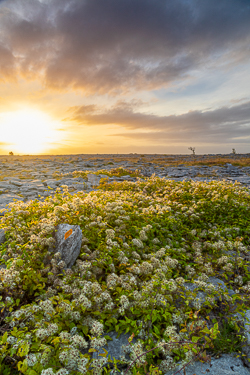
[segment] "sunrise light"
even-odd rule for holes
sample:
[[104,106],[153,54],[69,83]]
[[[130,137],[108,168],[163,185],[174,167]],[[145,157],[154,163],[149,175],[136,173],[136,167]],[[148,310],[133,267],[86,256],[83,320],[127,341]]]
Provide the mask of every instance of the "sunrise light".
[[47,114],[39,110],[26,108],[13,112],[6,112],[1,114],[0,121],[1,140],[4,144],[5,149],[16,153],[35,154],[42,153],[53,147],[53,143],[62,139],[61,133],[57,130],[60,125],[58,121],[54,120]]

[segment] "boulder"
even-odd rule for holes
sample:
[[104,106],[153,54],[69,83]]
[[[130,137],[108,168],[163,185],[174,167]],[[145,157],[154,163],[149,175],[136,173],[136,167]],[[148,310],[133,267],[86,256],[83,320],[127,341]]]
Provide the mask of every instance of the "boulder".
[[14,198],[16,200],[21,200],[23,199],[19,196],[15,194],[11,193],[7,194],[1,194],[0,197],[0,210],[3,209],[5,209],[6,212],[8,209],[7,207],[9,203],[13,202]]
[[74,225],[64,224],[60,224],[56,227],[55,240],[56,240],[55,247],[52,251],[61,253],[61,258],[66,264],[66,268],[71,268],[80,254],[80,250],[82,241],[82,232],[79,225]]
[[[183,284],[185,289],[196,293],[196,299],[190,302],[190,306],[194,306],[194,301],[197,300],[201,303],[201,305],[205,302],[207,294],[205,292],[198,290],[197,291],[198,287],[195,283],[190,283],[188,282]],[[228,289],[223,281],[218,278],[214,277],[209,277],[207,283],[214,285],[216,291],[220,291],[220,295],[223,295],[223,292],[227,293],[231,296],[236,293],[232,290],[228,290]],[[219,296],[215,296],[215,300],[217,301],[219,300]]]
[[4,243],[6,240],[5,233],[3,229],[0,229],[0,244]]
[[[193,364],[189,365],[185,368],[185,373],[183,370],[179,372],[179,374],[194,375],[202,375],[206,374],[213,375],[250,375],[250,370],[245,367],[241,359],[237,358],[237,354],[231,354],[222,354],[220,358],[212,358],[211,363],[207,363],[195,362]],[[168,371],[163,375],[173,375],[184,366],[179,365],[175,370]]]
[[244,317],[244,321],[243,336],[245,337],[245,341],[242,348],[242,351],[244,355],[243,358],[243,360],[246,366],[250,368],[250,310],[247,310],[245,313]]
[[90,173],[87,175],[88,181],[91,185],[99,185],[100,179],[103,178],[99,175],[93,174],[94,173]]
[[[202,375],[206,374],[215,375],[250,375],[250,370],[244,364],[241,358],[237,358],[238,353],[233,353],[229,354],[223,354],[218,358],[211,358],[211,362],[203,363],[197,360],[193,363],[186,366],[184,370],[177,372],[184,366],[178,363],[175,369],[162,373],[165,375],[173,375],[178,372],[181,375],[185,374],[188,375]],[[104,334],[107,335],[113,340],[106,343],[108,344],[103,347],[108,351],[107,357],[108,359],[109,354],[112,360],[116,359],[117,360],[121,359],[121,356],[125,356],[129,360],[129,350],[124,350],[124,346],[129,346],[128,338],[132,335],[128,333],[126,334],[122,333],[118,338],[118,334],[114,331]],[[101,348],[98,352],[92,353],[92,358],[97,359],[100,355],[105,353]],[[118,369],[126,371],[128,365],[124,364],[118,365]],[[111,373],[113,375],[117,375],[121,372],[113,370]],[[132,342],[135,343],[137,339],[133,338]],[[249,311],[249,317],[250,315],[250,309]],[[250,333],[249,336],[250,339]]]
[[[127,356],[125,351],[124,350],[123,346],[129,346],[128,338],[132,335],[128,333],[127,334],[121,333],[118,338],[118,333],[114,331],[107,333],[104,334],[108,336],[112,339],[112,341],[108,340],[107,343],[104,347],[108,352],[107,358],[110,354],[112,360],[117,359],[115,360],[119,360],[121,356],[125,356],[128,360],[130,356]],[[99,352],[95,352],[91,355],[94,359],[98,358],[99,355],[106,353],[101,349],[100,348]],[[133,338],[132,343],[136,342],[135,338]]]

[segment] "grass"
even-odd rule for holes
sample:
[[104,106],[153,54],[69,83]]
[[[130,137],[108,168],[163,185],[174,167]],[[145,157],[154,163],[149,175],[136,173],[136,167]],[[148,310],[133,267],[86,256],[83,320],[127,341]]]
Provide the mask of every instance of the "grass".
[[[110,183],[103,181],[98,190],[88,194],[83,191],[72,196],[64,186],[64,192],[57,191],[54,197],[47,197],[44,202],[34,201],[28,203],[16,202],[0,221],[0,227],[6,231],[6,242],[0,245],[0,260],[8,268],[0,270],[0,365],[3,374],[45,375],[55,374],[60,375],[101,374],[105,367],[107,374],[115,367],[125,374],[124,366],[131,367],[126,374],[163,373],[180,363],[184,365],[197,356],[205,359],[207,355],[217,355],[221,353],[241,352],[243,341],[241,334],[241,321],[232,316],[237,312],[242,314],[249,309],[250,277],[247,256],[250,243],[250,222],[249,218],[250,198],[248,190],[235,183],[220,182],[168,181],[154,176],[148,179]],[[66,269],[58,254],[52,251],[55,227],[62,222],[79,226],[84,234],[80,254],[72,269]],[[92,360],[92,352],[101,350],[110,331],[125,332],[135,336],[137,343],[131,344],[129,359],[115,363],[104,357]],[[223,281],[228,288],[234,290],[235,295],[231,297],[224,290],[213,290],[208,278],[215,276]],[[185,284],[192,282],[197,286],[193,291],[186,289]],[[115,169],[117,175],[128,174],[127,170]],[[200,291],[204,293],[204,303],[198,299]]]
[[220,326],[220,332],[217,337],[213,341],[213,354],[216,356],[220,355],[224,353],[233,353],[237,352],[240,353],[241,351],[242,337],[239,333],[237,328],[234,323],[231,322],[227,323],[224,320]]

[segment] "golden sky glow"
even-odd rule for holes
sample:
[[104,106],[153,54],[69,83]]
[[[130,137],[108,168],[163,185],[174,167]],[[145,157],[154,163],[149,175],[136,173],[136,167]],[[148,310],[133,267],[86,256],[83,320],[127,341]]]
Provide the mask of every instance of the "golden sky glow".
[[51,148],[54,142],[60,141],[62,137],[61,133],[57,129],[61,124],[57,121],[53,120],[46,114],[38,110],[26,108],[24,109],[12,112],[5,112],[0,115],[0,131],[2,135],[1,138],[2,142],[6,143],[4,147],[7,151],[11,151],[17,153],[37,154],[42,153]]
[[11,152],[23,154],[156,153],[187,154],[189,147],[196,147],[196,153],[230,153],[233,147],[239,153],[248,153],[250,141],[250,11],[249,0],[174,0],[83,0],[0,0],[0,156]]

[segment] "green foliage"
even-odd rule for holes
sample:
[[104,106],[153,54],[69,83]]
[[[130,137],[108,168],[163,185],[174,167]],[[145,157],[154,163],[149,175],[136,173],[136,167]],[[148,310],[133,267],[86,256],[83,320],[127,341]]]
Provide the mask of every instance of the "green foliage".
[[[242,257],[248,252],[250,227],[249,218],[250,198],[246,188],[224,182],[205,183],[189,181],[180,182],[170,181],[153,176],[152,178],[110,184],[105,180],[98,190],[90,193],[80,192],[72,196],[66,187],[62,193],[57,192],[54,198],[48,197],[43,203],[36,201],[30,203],[16,202],[1,220],[0,225],[6,232],[6,242],[0,246],[0,257],[7,268],[0,271],[0,310],[7,312],[1,323],[0,346],[1,365],[7,375],[9,370],[26,375],[42,374],[42,370],[51,368],[55,374],[62,368],[67,368],[70,374],[78,375],[102,364],[108,373],[112,367],[122,368],[126,363],[106,361],[107,353],[98,361],[92,360],[92,353],[102,348],[109,339],[109,332],[126,333],[135,337],[137,341],[130,340],[131,351],[130,358],[134,361],[130,372],[144,375],[148,370],[155,374],[161,374],[161,364],[167,353],[172,364],[181,361],[187,362],[195,356],[206,358],[204,350],[210,353],[238,351],[242,337],[235,335],[233,321],[226,327],[217,323],[224,317],[229,317],[237,304],[236,312],[243,312],[249,308],[249,263]],[[81,225],[83,239],[79,257],[71,271],[60,265],[60,256],[53,251],[55,226],[61,223]],[[217,276],[224,281],[228,288],[236,291],[234,297],[229,297],[224,291],[214,290],[209,282],[209,276]],[[117,168],[110,171],[111,175],[121,176],[129,173],[125,169]],[[194,290],[186,290],[186,282],[195,284]],[[199,292],[205,293],[205,302],[200,303]]]
[[228,353],[237,352],[241,353],[242,347],[242,341],[243,341],[242,337],[238,331],[237,327],[235,323],[236,322],[227,322],[223,321],[221,325],[219,333],[217,336],[213,341],[213,352],[216,354]]

